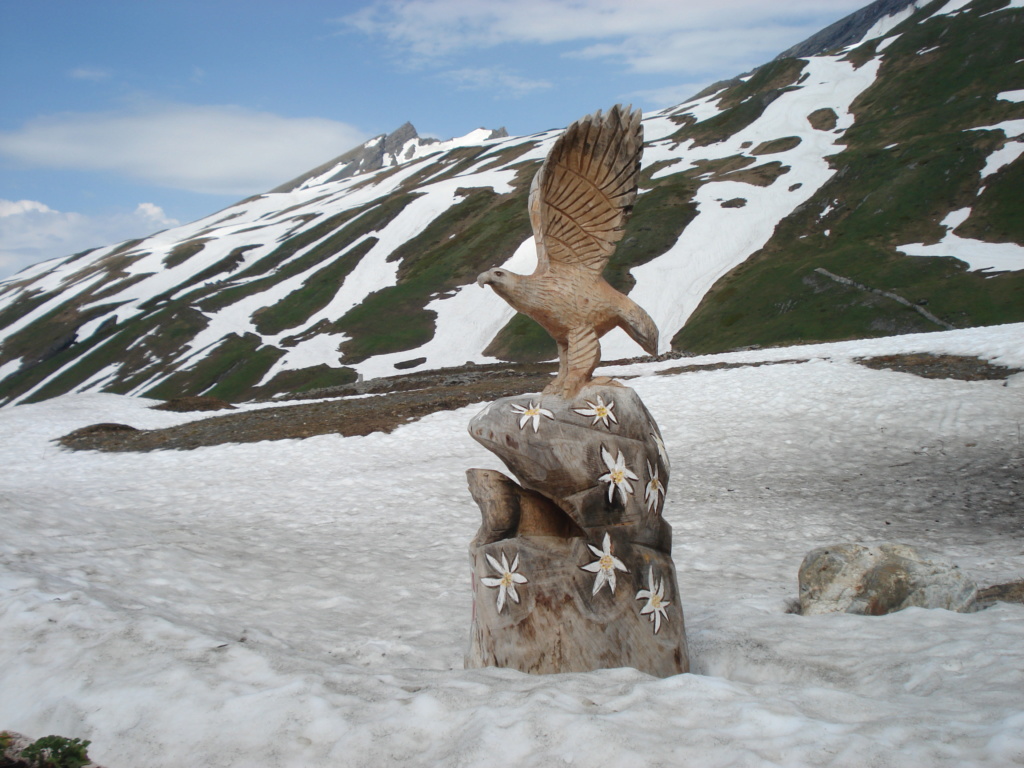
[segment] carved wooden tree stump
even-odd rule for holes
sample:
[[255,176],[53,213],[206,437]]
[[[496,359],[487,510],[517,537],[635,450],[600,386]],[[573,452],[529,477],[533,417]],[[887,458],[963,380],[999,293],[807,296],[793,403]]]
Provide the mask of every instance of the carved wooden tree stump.
[[661,515],[670,466],[657,425],[633,390],[617,385],[589,383],[571,400],[552,394],[504,398],[489,405],[470,422],[469,433],[500,458],[523,485],[494,470],[468,470],[470,491],[481,508],[483,523],[470,547],[473,574],[474,608],[467,667],[501,666],[532,673],[572,672],[627,666],[661,677],[689,671],[682,607],[671,557],[671,529]]

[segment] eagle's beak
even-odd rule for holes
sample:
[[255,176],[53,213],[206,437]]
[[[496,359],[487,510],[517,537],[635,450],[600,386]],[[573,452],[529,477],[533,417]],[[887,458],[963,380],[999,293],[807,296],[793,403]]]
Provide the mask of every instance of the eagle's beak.
[[483,287],[490,283],[490,272],[484,272],[479,275],[476,282],[479,286]]

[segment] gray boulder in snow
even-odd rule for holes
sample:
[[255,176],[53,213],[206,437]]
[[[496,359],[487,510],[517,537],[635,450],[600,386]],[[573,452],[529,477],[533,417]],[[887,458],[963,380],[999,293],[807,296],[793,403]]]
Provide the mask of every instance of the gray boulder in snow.
[[911,546],[900,544],[882,544],[875,546],[846,543],[814,549],[806,555],[799,569],[800,612],[806,615],[839,612],[866,615],[883,615],[914,606],[964,612],[977,610],[977,584],[970,580],[954,565],[928,559]]

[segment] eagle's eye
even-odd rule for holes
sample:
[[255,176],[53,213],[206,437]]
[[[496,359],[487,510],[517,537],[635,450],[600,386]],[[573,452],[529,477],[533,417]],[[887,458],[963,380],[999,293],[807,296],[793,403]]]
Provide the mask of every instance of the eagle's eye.
[[494,273],[495,276],[500,278],[505,276],[505,273],[501,270],[496,270]]

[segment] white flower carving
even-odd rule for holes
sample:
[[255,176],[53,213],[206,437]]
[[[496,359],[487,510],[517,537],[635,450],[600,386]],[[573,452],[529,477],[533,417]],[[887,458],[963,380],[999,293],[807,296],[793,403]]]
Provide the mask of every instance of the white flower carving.
[[648,512],[657,507],[659,496],[664,497],[665,493],[665,487],[660,480],[657,466],[652,467],[650,461],[645,462],[650,479],[645,489],[645,494],[644,498],[647,503]]
[[517,403],[513,403],[511,406],[514,412],[521,415],[519,422],[520,429],[524,428],[528,421],[533,420],[533,428],[536,433],[539,429],[540,416],[543,416],[549,419],[554,419],[554,415],[550,410],[542,408],[538,404],[531,401],[529,409]]
[[515,585],[527,583],[527,578],[523,575],[516,572],[519,564],[519,557],[517,553],[510,567],[503,551],[500,563],[489,554],[485,555],[490,564],[501,576],[497,578],[491,577],[482,577],[481,581],[485,586],[499,589],[496,603],[498,613],[504,608],[506,595],[514,602],[518,604],[519,600]]
[[629,572],[622,561],[612,555],[611,550],[611,541],[609,535],[606,531],[603,541],[603,550],[588,544],[589,549],[600,559],[582,567],[582,569],[596,574],[592,592],[592,596],[597,594],[604,585],[608,584],[610,590],[614,595],[616,584],[615,569],[627,573]]
[[589,408],[583,409],[573,409],[577,413],[586,416],[593,416],[592,426],[600,422],[605,426],[610,428],[609,420],[614,423],[618,423],[617,419],[613,412],[614,405],[614,401],[610,401],[605,405],[602,397],[598,394],[596,404],[588,400],[585,402]]
[[613,460],[612,455],[602,446],[601,455],[609,471],[599,478],[599,482],[608,482],[608,502],[612,501],[616,488],[619,491],[622,503],[626,503],[628,494],[633,492],[632,485],[627,481],[631,480],[639,480],[638,476],[626,467],[623,454],[620,450],[617,458]]
[[635,599],[647,601],[640,611],[640,615],[650,615],[651,620],[654,624],[654,633],[657,634],[660,629],[661,619],[663,617],[668,620],[665,608],[672,603],[664,599],[664,580],[654,581],[653,566],[648,569],[648,589],[642,589],[637,592]]
[[664,464],[667,468],[671,467],[670,461],[667,452],[665,445],[661,436],[656,432],[649,432],[650,436],[654,439],[661,459]]

